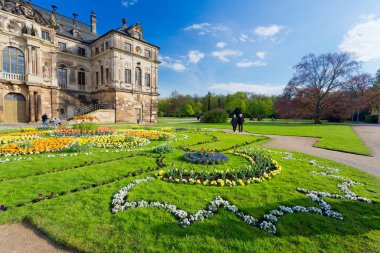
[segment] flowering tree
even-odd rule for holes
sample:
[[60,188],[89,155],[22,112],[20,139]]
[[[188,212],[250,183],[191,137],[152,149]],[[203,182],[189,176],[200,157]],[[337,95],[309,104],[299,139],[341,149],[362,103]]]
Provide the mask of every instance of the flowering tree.
[[348,53],[328,53],[326,54],[322,54],[318,56],[311,54],[303,57],[300,62],[294,67],[295,73],[290,81],[288,85],[298,94],[302,94],[303,97],[308,106],[313,108],[313,117],[316,123],[320,123],[320,119],[323,111],[329,102],[329,93],[342,91],[345,84],[352,74],[358,69],[359,65],[357,61],[353,60]]

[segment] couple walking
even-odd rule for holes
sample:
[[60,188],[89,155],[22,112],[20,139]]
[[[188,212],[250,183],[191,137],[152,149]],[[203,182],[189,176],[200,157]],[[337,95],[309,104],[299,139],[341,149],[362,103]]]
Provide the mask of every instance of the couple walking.
[[231,120],[232,128],[233,126],[233,131],[236,132],[236,129],[238,125],[238,130],[239,132],[243,132],[243,128],[244,120],[243,114],[239,114],[239,117],[236,117],[236,115],[233,115],[233,118]]

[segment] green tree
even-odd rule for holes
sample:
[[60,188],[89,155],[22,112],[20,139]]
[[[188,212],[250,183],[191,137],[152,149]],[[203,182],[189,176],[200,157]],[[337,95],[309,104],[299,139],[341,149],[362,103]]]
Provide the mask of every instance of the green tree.
[[181,107],[181,116],[186,117],[194,116],[195,113],[191,105],[189,104],[187,104]]

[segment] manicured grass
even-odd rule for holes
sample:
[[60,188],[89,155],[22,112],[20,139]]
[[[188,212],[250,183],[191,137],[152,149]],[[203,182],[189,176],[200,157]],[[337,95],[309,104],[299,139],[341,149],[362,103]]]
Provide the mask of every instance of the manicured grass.
[[[317,147],[334,150],[351,153],[371,156],[371,150],[367,147],[365,145],[350,126],[346,125],[340,125],[324,124],[320,125],[300,123],[282,123],[276,122],[272,123],[268,122],[260,123],[247,121],[244,126],[244,130],[251,133],[293,136],[312,137],[322,138],[314,145]],[[231,127],[229,123],[221,124],[188,123],[184,124],[175,124],[176,127],[198,127],[207,128],[230,129]]]
[[196,117],[159,117],[158,119],[158,123],[165,123],[178,122],[176,123],[181,122],[192,122],[197,121]]
[[[281,205],[292,206],[300,205],[309,206],[317,206],[310,198],[296,191],[298,187],[319,191],[342,194],[337,185],[343,181],[334,178],[310,174],[310,170],[325,171],[310,164],[308,160],[313,159],[323,166],[342,169],[339,175],[362,183],[349,188],[358,195],[371,199],[374,203],[322,198],[345,217],[343,221],[309,213],[288,214],[280,218],[276,225],[279,233],[271,235],[256,227],[251,227],[229,212],[221,210],[214,217],[185,228],[180,227],[177,220],[167,212],[153,208],[142,208],[122,211],[116,214],[111,213],[111,198],[118,190],[136,179],[154,175],[159,169],[155,163],[157,155],[148,150],[129,152],[119,152],[115,149],[109,149],[106,154],[103,149],[91,148],[89,153],[71,157],[47,158],[39,158],[28,161],[16,161],[0,164],[0,178],[6,181],[0,181],[0,205],[4,203],[8,210],[0,213],[0,223],[14,223],[27,220],[53,240],[69,248],[85,252],[380,252],[380,179],[358,170],[330,161],[295,153],[295,159],[285,159],[283,154],[271,153],[272,157],[280,163],[283,168],[283,172],[269,181],[246,186],[228,187],[214,187],[195,185],[177,184],[156,180],[135,186],[128,196],[128,201],[142,200],[168,202],[190,213],[205,208],[214,196],[221,196],[249,215],[260,217]],[[181,159],[184,152],[179,147],[187,147],[193,150],[206,149],[228,149],[233,150],[235,145],[245,145],[238,148],[257,147],[266,140],[247,135],[235,135],[218,132],[179,131],[168,144],[175,148],[173,153],[165,154],[164,162],[169,169],[172,162],[185,167],[192,166]],[[207,168],[234,168],[248,164],[245,159],[228,155],[230,159],[226,164]],[[272,126],[273,131],[298,133],[311,128],[299,129],[293,128],[281,130]],[[48,196],[52,192],[59,194],[53,198],[34,202],[40,193]],[[144,149],[165,143],[155,141]],[[318,127],[312,128],[315,134],[323,133]],[[150,157],[139,156],[129,157],[131,154],[145,154]],[[260,128],[261,125],[247,126],[247,128]],[[196,169],[207,169],[201,165],[197,165]],[[8,208],[19,203],[20,207]],[[142,169],[141,174],[133,173]],[[334,137],[326,134],[324,138]],[[226,125],[215,125],[222,128]],[[147,171],[148,167],[155,171]],[[29,157],[41,157],[37,155]]]

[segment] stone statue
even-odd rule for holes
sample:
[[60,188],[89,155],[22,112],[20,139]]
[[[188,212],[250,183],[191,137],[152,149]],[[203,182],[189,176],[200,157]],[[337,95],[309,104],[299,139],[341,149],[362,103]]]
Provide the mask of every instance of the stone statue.
[[43,67],[43,78],[45,79],[49,79],[50,77],[50,71],[47,63],[45,63]]
[[56,17],[54,13],[53,12],[50,16],[50,20],[49,20],[51,27],[55,29],[59,29],[60,27],[60,25],[57,21]]

